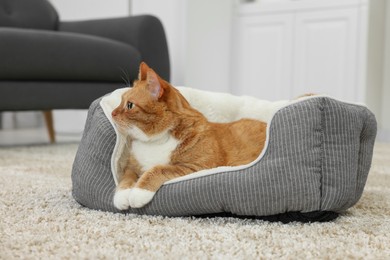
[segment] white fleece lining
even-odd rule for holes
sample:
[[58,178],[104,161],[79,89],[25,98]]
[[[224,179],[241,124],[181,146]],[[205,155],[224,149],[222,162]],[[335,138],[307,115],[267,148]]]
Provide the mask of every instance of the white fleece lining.
[[[326,95],[320,95],[303,97],[295,100],[285,100],[273,102],[254,98],[247,96],[235,96],[230,94],[205,91],[184,87],[176,87],[193,107],[203,113],[208,120],[214,122],[229,122],[237,120],[241,118],[250,118],[260,120],[267,123],[266,135],[266,139],[264,147],[257,159],[250,163],[245,165],[235,166],[225,166],[203,170],[196,172],[165,182],[164,185],[192,179],[223,172],[236,171],[250,167],[260,161],[263,157],[268,147],[270,126],[274,116],[279,110],[293,104],[301,102],[305,100],[314,98],[327,97]],[[118,131],[110,113],[120,104],[122,94],[129,88],[123,88],[116,90],[110,94],[102,98],[100,104],[105,114],[112,125],[116,133],[116,142],[111,159],[111,170],[116,184],[118,184],[118,179],[117,166],[119,158],[125,147],[126,138]]]
[[122,153],[125,146],[126,140],[119,132],[114,122],[113,121],[111,113],[121,102],[121,98],[123,93],[127,91],[130,88],[121,88],[114,91],[108,95],[104,96],[100,102],[100,106],[102,107],[104,113],[113,127],[116,134],[116,141],[111,158],[111,169],[116,186],[118,184],[117,167],[118,161],[120,158],[120,154]]

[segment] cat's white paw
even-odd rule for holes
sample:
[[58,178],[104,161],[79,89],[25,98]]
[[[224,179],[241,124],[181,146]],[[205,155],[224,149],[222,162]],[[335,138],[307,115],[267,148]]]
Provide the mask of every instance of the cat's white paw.
[[139,188],[132,188],[129,197],[129,203],[131,208],[140,208],[144,206],[150,202],[153,198],[155,194],[155,192]]
[[128,209],[130,205],[129,200],[131,189],[117,189],[115,193],[113,202],[115,207],[120,210],[124,210]]

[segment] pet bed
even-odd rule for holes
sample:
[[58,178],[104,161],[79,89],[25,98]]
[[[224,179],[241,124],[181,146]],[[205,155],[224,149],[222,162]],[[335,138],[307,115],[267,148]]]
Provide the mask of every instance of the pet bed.
[[345,103],[326,96],[310,96],[291,101],[271,102],[244,96],[239,97],[224,93],[216,93],[186,88],[178,88],[194,108],[202,112],[211,122],[227,122],[246,117],[262,120],[268,123],[266,144],[262,152],[256,160],[249,164],[236,167],[222,167],[198,172],[166,182],[158,191],[151,202],[142,208],[120,211],[114,207],[113,201],[118,175],[121,169],[121,155],[125,154],[126,148],[124,137],[117,132],[112,122],[111,112],[120,102],[121,94],[128,89],[120,89],[92,103],[90,107],[83,136],[76,155],[72,170],[73,196],[77,202],[89,208],[106,211],[167,216],[181,216],[230,214],[237,216],[265,216],[296,212],[304,214],[327,212],[340,213],[354,205],[361,197],[370,167],[376,131],[376,117],[363,105]]

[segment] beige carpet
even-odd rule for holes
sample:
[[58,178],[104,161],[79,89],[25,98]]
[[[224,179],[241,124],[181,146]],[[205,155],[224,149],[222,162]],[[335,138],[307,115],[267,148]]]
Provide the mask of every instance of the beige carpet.
[[271,223],[263,221],[216,218],[212,219],[170,218],[115,214],[95,211],[81,207],[71,198],[71,187],[70,174],[72,162],[77,148],[75,144],[11,148],[0,148],[0,259],[86,259],[223,259],[270,259],[274,258],[295,259],[390,259],[390,144],[376,144],[373,165],[364,194],[358,204],[333,222],[308,224],[294,223],[289,224]]

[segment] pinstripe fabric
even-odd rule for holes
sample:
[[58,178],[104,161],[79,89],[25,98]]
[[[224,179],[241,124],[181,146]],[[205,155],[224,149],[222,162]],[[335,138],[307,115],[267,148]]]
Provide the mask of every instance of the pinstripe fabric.
[[111,157],[115,144],[115,134],[109,122],[105,116],[97,100],[92,103],[89,110],[83,136],[76,155],[72,170],[72,184],[73,182],[72,194],[76,201],[89,208],[110,211],[117,211],[112,203],[112,200],[115,189],[115,183],[113,179],[110,167]]
[[374,115],[364,107],[341,103],[330,99],[324,99],[324,113],[323,117],[324,125],[324,149],[323,172],[323,195],[321,208],[331,210],[344,210],[354,205],[359,199],[362,193],[367,177],[371,162],[373,147],[376,134],[376,123]]
[[[354,205],[362,194],[370,166],[376,131],[376,123],[374,115],[365,107],[343,103],[329,98],[310,99],[290,105],[276,113],[270,125],[268,148],[262,159],[254,165],[244,170],[220,173],[165,185],[158,192],[150,204],[140,209],[131,209],[125,212],[144,214],[171,216],[195,215],[228,212],[240,215],[253,215],[262,216],[294,211],[304,212],[319,211],[342,211]],[[111,171],[110,161],[115,142],[115,133],[96,100],[91,106],[84,134],[74,162],[72,176],[74,198],[81,204],[89,208],[117,212],[112,203],[115,186]]]

